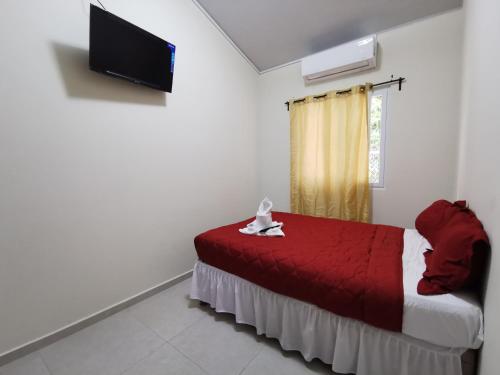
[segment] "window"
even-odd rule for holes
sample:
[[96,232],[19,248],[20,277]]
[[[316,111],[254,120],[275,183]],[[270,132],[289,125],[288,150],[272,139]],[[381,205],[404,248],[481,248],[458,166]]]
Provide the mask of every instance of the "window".
[[384,88],[373,91],[369,100],[370,107],[369,110],[369,180],[371,187],[380,188],[384,186],[384,161],[386,120],[387,104],[387,88]]

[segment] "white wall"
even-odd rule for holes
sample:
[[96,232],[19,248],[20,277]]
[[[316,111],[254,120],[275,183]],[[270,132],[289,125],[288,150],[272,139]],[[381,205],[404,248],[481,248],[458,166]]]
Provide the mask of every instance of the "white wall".
[[378,34],[381,56],[379,69],[368,73],[306,87],[301,77],[299,62],[264,74],[259,77],[259,131],[258,135],[259,175],[259,196],[269,195],[278,210],[289,211],[289,119],[284,102],[291,98],[296,98],[366,82],[378,82],[387,80],[391,74],[408,78],[401,93],[394,86],[389,90],[389,111],[386,156],[385,188],[373,190],[373,222],[413,227],[415,217],[426,205],[439,198],[453,199],[455,195],[461,72],[463,25],[463,13],[462,9],[419,21]]
[[176,44],[177,50],[173,94],[165,94],[88,71],[88,1],[47,0],[22,3],[16,0],[2,0],[0,16],[0,70],[2,74],[0,95],[0,354],[189,270],[195,259],[193,237],[203,230],[248,216],[256,207],[256,103],[257,75],[190,0],[105,1],[108,10]]
[[[0,95],[0,354],[73,322],[190,269],[196,256],[191,241],[199,231],[245,217],[255,210],[256,199],[268,194],[278,210],[289,210],[289,148],[288,115],[283,103],[291,97],[300,97],[363,82],[385,80],[392,74],[409,78],[401,93],[391,88],[385,190],[374,190],[374,221],[412,227],[415,215],[429,202],[439,197],[454,199],[455,193],[462,51],[462,11],[455,11],[380,33],[381,67],[377,71],[305,88],[298,63],[264,74],[259,77],[189,0],[105,1],[109,10],[178,45],[173,95],[165,94],[90,72],[87,67],[88,29],[88,1],[51,0],[21,5],[16,0],[3,0],[0,16],[0,70],[3,74]],[[500,115],[496,109],[498,100],[494,90],[500,83],[499,69],[500,4],[494,0],[469,0],[466,5],[465,86],[458,197],[467,199],[485,224],[494,245],[485,309],[486,337],[482,356],[481,375],[495,374],[500,345],[499,300],[497,290],[500,286],[500,259],[494,252],[500,237],[498,147]]]
[[485,339],[482,351],[480,371],[480,375],[493,375],[499,373],[500,339],[500,257],[498,253],[500,241],[500,150],[499,146],[500,136],[500,120],[498,86],[500,88],[500,71],[497,66],[500,59],[500,2],[496,0],[467,0],[465,7],[466,11],[464,81],[464,109],[458,194],[459,198],[466,199],[483,223],[492,243],[492,247],[484,310],[485,322]]

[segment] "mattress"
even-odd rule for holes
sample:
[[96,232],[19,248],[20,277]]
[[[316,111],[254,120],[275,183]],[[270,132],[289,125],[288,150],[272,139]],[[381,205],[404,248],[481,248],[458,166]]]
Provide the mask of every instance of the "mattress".
[[[403,291],[402,324],[401,332],[405,335],[436,345],[447,348],[476,349],[480,347],[483,341],[483,320],[479,299],[473,293],[462,291],[450,294],[431,296],[425,296],[417,294],[417,285],[425,268],[424,253],[430,246],[426,240],[416,230],[406,229],[403,235],[404,246],[402,252],[402,287]],[[254,246],[255,236],[240,235],[233,226],[222,227],[225,231],[217,232],[217,236],[211,236],[210,240],[215,242],[205,251],[210,253],[211,265],[230,273],[237,274],[226,267],[229,263],[237,258],[247,265],[261,262],[262,258],[253,258],[240,246]],[[286,241],[292,246],[291,253],[299,251],[306,252],[309,244],[312,248],[317,245],[318,238],[312,236],[306,237],[307,241]],[[311,267],[301,267],[302,261],[290,265],[283,259],[270,264],[273,268],[286,267],[297,273],[304,272]],[[259,237],[259,241],[265,241],[270,244],[265,249],[269,252],[275,252],[274,260],[277,254],[286,255],[277,251],[279,247],[275,242],[279,241],[283,244],[282,239]],[[285,273],[279,281],[275,279],[274,273],[266,270],[261,264],[261,272],[264,276],[274,278],[272,285],[288,283]],[[285,231],[288,240],[293,238],[293,225],[287,225],[285,220]],[[311,228],[299,228],[296,237],[304,238],[306,232],[312,235]],[[325,288],[314,291],[315,295],[322,292],[326,298],[330,290]],[[237,275],[252,282],[257,281],[246,277],[246,272]],[[295,295],[284,294],[304,301],[308,300]],[[330,233],[332,241],[336,241],[336,233]],[[318,272],[324,272],[320,269],[315,269],[314,277],[318,277]],[[233,238],[233,230],[239,238]],[[275,292],[283,294],[283,292],[269,288]],[[321,304],[308,301],[321,307]],[[250,243],[242,245],[241,241]],[[204,257],[199,258],[204,261]]]
[[463,291],[441,295],[425,296],[417,294],[417,285],[425,268],[424,252],[431,247],[427,240],[414,229],[406,229],[404,235],[403,269],[404,305],[402,333],[438,345],[454,348],[467,348],[476,349],[480,347],[483,341],[483,317],[480,302],[476,295],[471,292]]

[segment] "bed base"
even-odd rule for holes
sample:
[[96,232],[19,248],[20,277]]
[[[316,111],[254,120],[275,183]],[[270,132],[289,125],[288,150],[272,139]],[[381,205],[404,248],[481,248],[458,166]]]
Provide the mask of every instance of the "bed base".
[[[477,375],[477,366],[478,350],[468,349],[461,357],[462,375]],[[209,306],[209,303],[199,300],[199,306],[204,307]]]
[[236,322],[254,326],[258,334],[277,339],[283,349],[299,351],[307,362],[317,358],[327,364],[331,364],[333,373],[365,375],[454,375],[476,375],[477,350],[467,350],[437,346],[400,333],[385,331],[353,319],[344,318],[310,304],[275,293],[236,276],[198,261],[194,270],[191,288],[191,298],[211,306],[215,311],[234,314]]
[[461,356],[462,374],[463,375],[476,375],[477,373],[477,366],[478,356],[479,350],[469,349]]

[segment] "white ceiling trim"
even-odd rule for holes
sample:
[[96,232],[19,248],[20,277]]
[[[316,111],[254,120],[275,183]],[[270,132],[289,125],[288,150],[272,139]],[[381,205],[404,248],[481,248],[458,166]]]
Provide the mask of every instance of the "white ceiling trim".
[[303,58],[299,59],[288,62],[275,66],[263,70],[258,73],[263,74],[282,68],[291,65],[299,63],[303,60],[301,59]]
[[[200,11],[212,24],[222,35],[229,43],[244,59],[258,74],[263,74],[256,66],[248,57],[237,45],[224,31],[218,24],[197,0],[191,0]],[[266,69],[269,70],[271,69]]]

